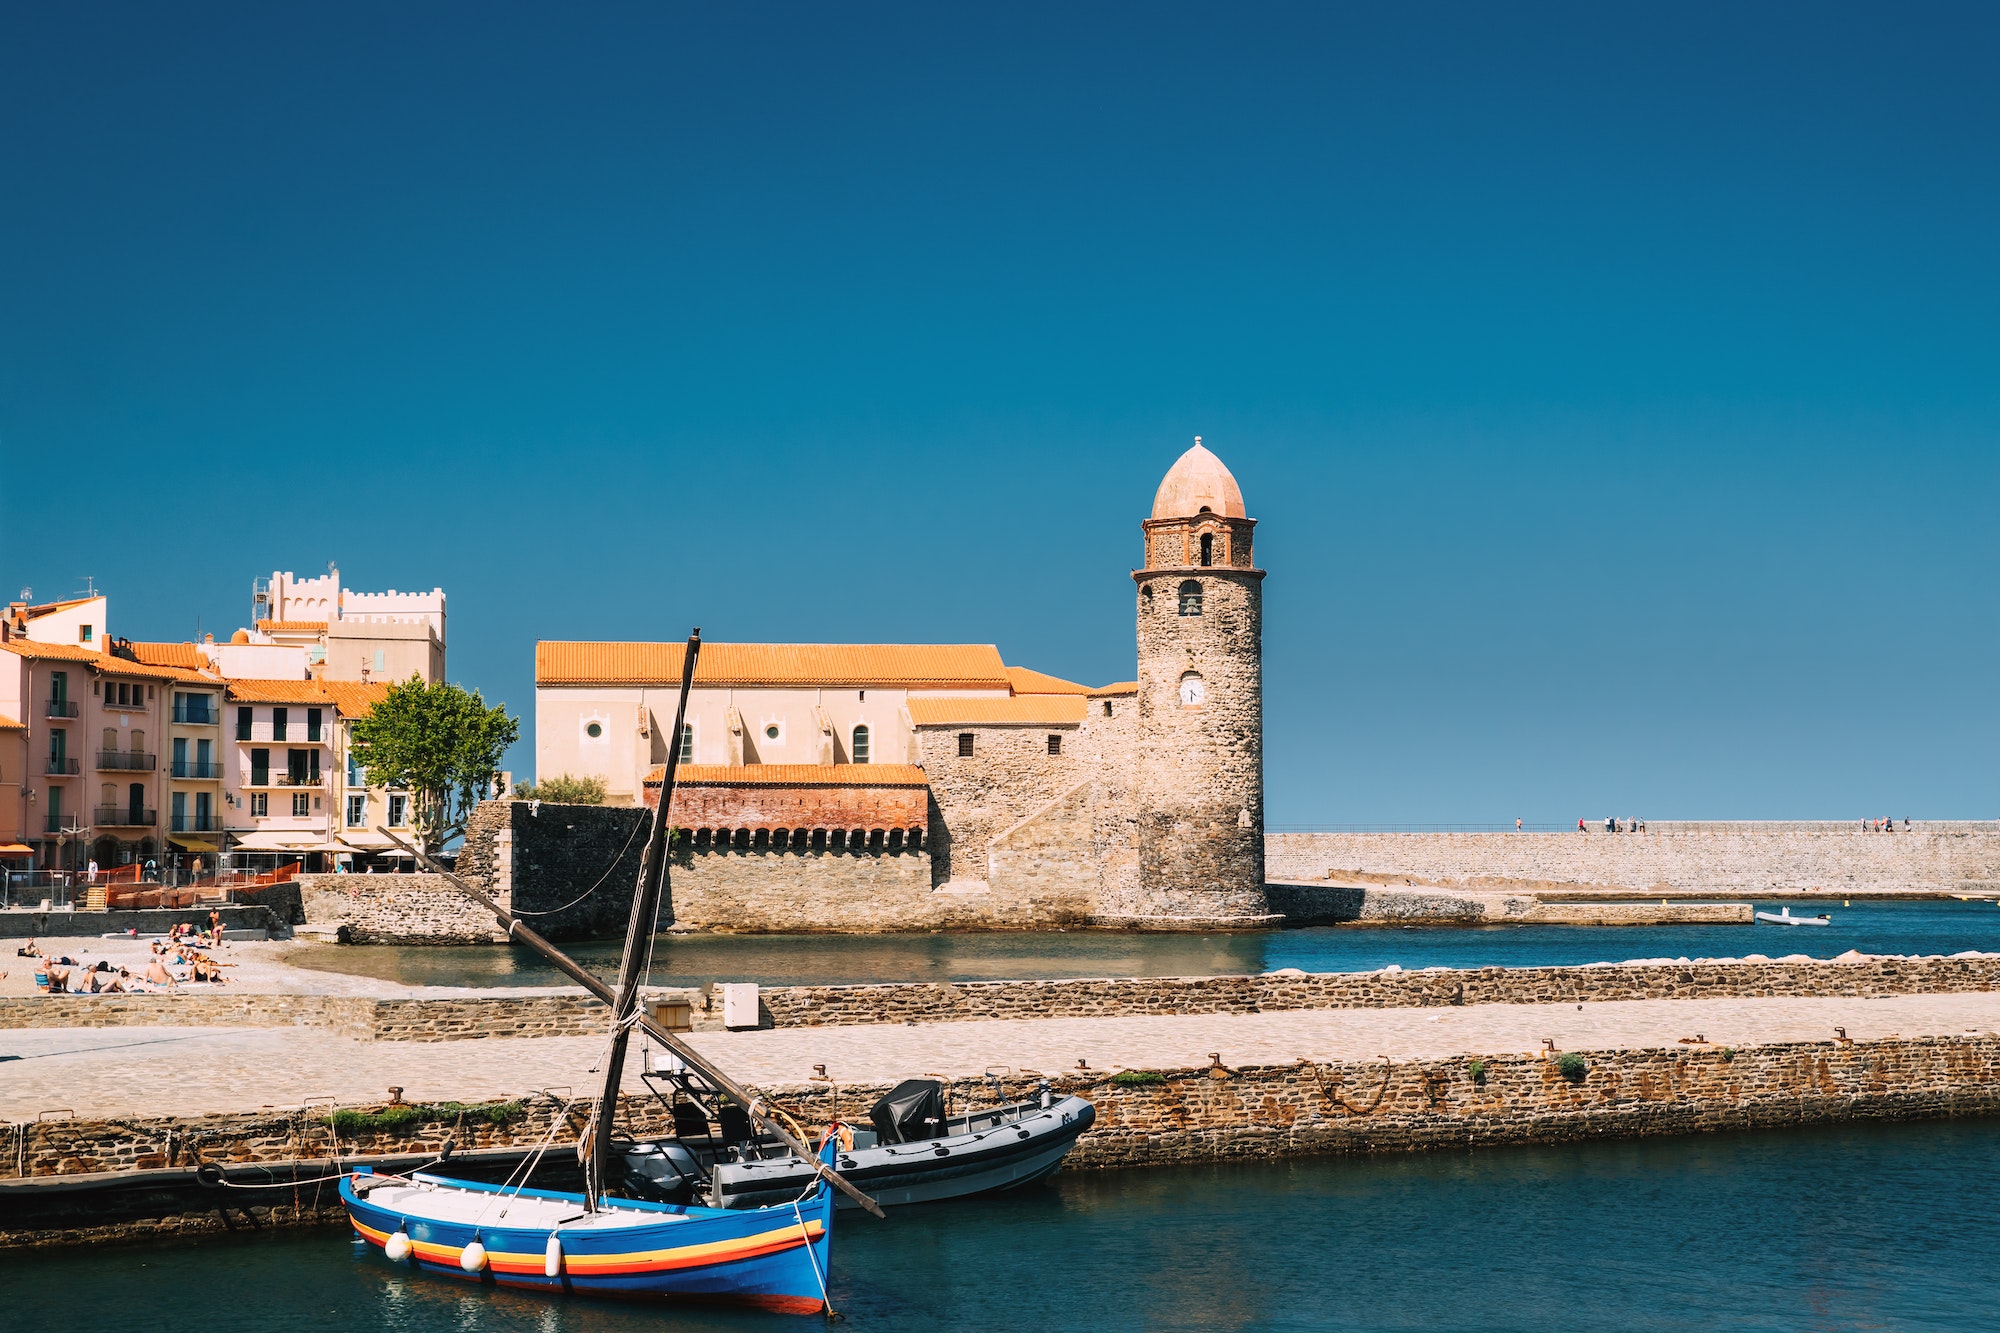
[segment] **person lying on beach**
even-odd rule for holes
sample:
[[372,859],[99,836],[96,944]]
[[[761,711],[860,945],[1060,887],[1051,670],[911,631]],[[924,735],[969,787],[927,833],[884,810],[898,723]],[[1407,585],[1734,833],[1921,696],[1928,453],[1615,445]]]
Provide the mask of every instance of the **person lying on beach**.
[[17,956],[24,957],[39,957],[40,951],[34,938],[30,938],[24,946],[17,949]]

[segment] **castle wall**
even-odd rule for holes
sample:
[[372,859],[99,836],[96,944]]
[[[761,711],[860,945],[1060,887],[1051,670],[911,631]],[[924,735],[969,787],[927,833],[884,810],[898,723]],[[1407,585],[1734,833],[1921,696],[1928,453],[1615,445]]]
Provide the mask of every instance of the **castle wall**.
[[1668,889],[1726,895],[1752,895],[1779,890],[1846,892],[1989,891],[2000,886],[2000,825],[1983,822],[1921,824],[1908,833],[1863,833],[1857,825],[1805,824],[1651,823],[1645,833],[1279,833],[1267,837],[1267,862],[1272,879],[1317,879],[1346,872],[1396,876],[1458,887]]
[[[994,838],[1065,792],[1090,773],[1084,758],[1074,753],[1078,727],[1070,724],[951,724],[917,729],[918,743],[932,798],[930,845],[937,883],[983,884],[989,882],[989,852]],[[974,735],[974,753],[967,758],[958,754],[958,737],[962,732]],[[1046,752],[1049,735],[1063,737],[1063,753],[1054,756]]]

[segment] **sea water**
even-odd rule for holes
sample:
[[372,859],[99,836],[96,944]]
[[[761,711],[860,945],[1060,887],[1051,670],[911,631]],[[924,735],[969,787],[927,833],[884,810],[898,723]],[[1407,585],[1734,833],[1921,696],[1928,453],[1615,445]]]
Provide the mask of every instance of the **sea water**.
[[[1240,1165],[1071,1173],[1013,1196],[892,1210],[886,1223],[843,1212],[834,1235],[832,1298],[853,1330],[1399,1330],[1983,1330],[2000,1326],[2000,1213],[1992,1204],[2000,1167],[2000,1121],[1971,1120]],[[341,1329],[386,1333],[605,1333],[820,1327],[818,1321],[725,1310],[689,1310],[512,1293],[406,1271],[333,1227],[313,1230],[0,1255],[0,1326],[10,1329],[126,1328],[171,1333]]]
[[[1853,948],[1865,953],[1948,954],[1967,950],[2000,951],[2000,907],[1989,901],[1856,901],[1787,899],[1783,905],[1795,915],[1830,914],[1830,927],[1790,927],[1746,924],[1607,927],[1532,925],[1432,926],[1340,926],[1237,933],[967,932],[884,935],[666,935],[655,941],[651,975],[657,985],[746,980],[766,985],[1022,979],[1060,977],[1246,974],[1289,968],[1320,972],[1375,970],[1393,963],[1404,968],[1568,965],[1639,958],[1805,954],[1828,959]],[[372,976],[405,984],[492,986],[568,985],[566,978],[521,946],[439,948],[323,945],[295,949],[288,958],[307,967]],[[573,957],[606,975],[615,974],[621,940],[568,945]],[[1758,909],[1777,911],[1779,904],[1759,902]]]

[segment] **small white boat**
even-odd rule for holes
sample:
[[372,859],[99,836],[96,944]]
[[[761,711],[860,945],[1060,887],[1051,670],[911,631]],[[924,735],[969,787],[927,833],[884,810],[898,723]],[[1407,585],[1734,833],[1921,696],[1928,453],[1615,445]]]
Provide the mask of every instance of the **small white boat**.
[[1776,913],[1759,911],[1754,914],[1756,921],[1771,924],[1787,926],[1827,926],[1831,924],[1830,915],[1823,913],[1813,917],[1793,916],[1787,906]]

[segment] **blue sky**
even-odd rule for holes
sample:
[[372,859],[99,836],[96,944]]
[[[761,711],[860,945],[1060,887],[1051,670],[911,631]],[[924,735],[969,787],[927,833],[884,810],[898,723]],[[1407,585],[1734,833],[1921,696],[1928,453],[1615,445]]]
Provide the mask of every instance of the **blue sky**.
[[253,575],[339,564],[350,587],[448,589],[451,676],[531,717],[535,638],[670,638],[996,642],[1008,660],[1098,684],[1132,674],[1130,567],[1156,480],[1197,433],[1236,470],[1258,529],[1266,581],[1267,775],[1271,823],[2000,815],[1993,598],[2000,471],[1998,16],[1979,6],[837,6],[10,6],[1,18],[0,591],[65,596],[93,575],[126,635],[169,638],[243,623]]

